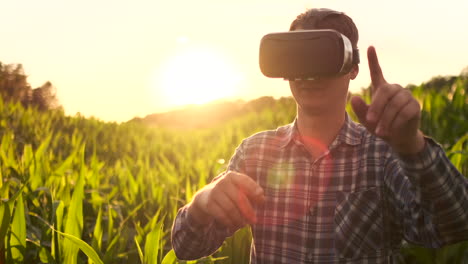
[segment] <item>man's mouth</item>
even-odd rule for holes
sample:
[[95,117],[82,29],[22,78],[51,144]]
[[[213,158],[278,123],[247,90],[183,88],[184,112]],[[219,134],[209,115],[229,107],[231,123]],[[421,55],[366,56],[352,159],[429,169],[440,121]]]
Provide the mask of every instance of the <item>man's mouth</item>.
[[303,90],[314,90],[321,89],[323,86],[319,84],[315,83],[314,84],[308,83],[310,84],[302,84],[297,86],[298,89],[302,91]]

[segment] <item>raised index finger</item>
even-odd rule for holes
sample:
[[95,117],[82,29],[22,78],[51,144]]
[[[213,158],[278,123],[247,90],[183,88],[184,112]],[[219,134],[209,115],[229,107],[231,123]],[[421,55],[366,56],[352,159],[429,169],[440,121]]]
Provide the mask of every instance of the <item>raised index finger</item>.
[[386,83],[386,81],[383,75],[378,59],[375,48],[376,47],[370,46],[367,53],[368,57],[368,62],[369,66],[373,92],[375,93],[379,86],[380,86]]

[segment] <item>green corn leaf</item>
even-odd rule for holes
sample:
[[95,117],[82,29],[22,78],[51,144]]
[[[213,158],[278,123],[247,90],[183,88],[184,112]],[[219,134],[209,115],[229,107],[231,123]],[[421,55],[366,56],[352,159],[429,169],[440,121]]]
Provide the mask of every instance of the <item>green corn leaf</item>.
[[463,165],[467,166],[466,165],[466,163],[468,159],[468,150],[465,150],[464,147],[467,144],[468,140],[468,133],[467,133],[457,141],[448,152],[447,154],[450,158],[450,160],[455,167],[463,173]]
[[140,259],[141,263],[144,263],[144,258],[142,250],[140,244],[139,244],[136,236],[135,235],[134,239],[138,252]]
[[56,262],[49,251],[45,247],[41,247],[39,253],[39,259],[40,259],[42,263],[48,263],[55,264]]
[[76,150],[64,160],[58,168],[55,169],[54,174],[57,175],[62,175],[70,168],[78,153]]
[[102,238],[103,234],[102,223],[102,210],[100,206],[98,213],[98,214],[95,225],[93,235],[93,240],[92,242],[93,248],[99,251],[101,250],[102,246]]
[[26,248],[26,225],[25,210],[25,206],[23,202],[23,196],[21,193],[17,199],[17,200],[11,225],[10,245],[11,249],[11,256],[14,262],[21,262],[24,260],[24,256]]
[[175,254],[174,250],[172,250],[168,252],[163,259],[161,264],[176,264],[177,262],[177,258]]
[[107,233],[108,240],[107,238],[107,247],[106,251],[108,252],[110,248],[111,243],[111,239],[114,237],[113,234],[114,227],[113,216],[113,210],[111,206],[109,204],[108,207],[107,213],[108,218]]
[[85,242],[79,238],[75,236],[55,230],[55,232],[56,232],[70,241],[75,245],[90,259],[96,264],[103,264],[103,262],[100,258],[99,256],[93,248]]
[[112,237],[112,238],[108,244],[107,248],[104,255],[104,262],[109,262],[116,258],[118,252],[115,252],[117,246],[120,238],[119,236],[114,236],[116,237]]
[[[1,218],[0,229],[0,249],[3,249],[7,232],[9,228],[13,228],[10,226],[10,222],[13,209],[15,206],[15,202],[22,193],[26,185],[23,185],[20,190],[13,195],[10,199],[0,201],[0,214]],[[19,241],[21,242],[21,236],[23,235],[21,230],[14,230],[17,231],[15,234],[16,235],[20,233]],[[24,205],[21,199],[22,210],[23,210],[22,214],[24,215]],[[15,227],[20,227],[20,224],[16,224]],[[21,214],[21,212],[15,212],[15,214]],[[18,245],[15,250],[20,248]],[[17,221],[21,221],[17,217]],[[7,185],[2,186],[7,188]],[[26,232],[24,229],[24,235]],[[17,205],[18,207],[18,202]]]
[[[86,170],[84,163],[84,146],[82,146],[81,153],[81,168],[76,186],[75,186],[71,200],[68,213],[66,217],[65,229],[65,233],[81,238],[83,226],[83,211],[84,187],[84,181]],[[73,263],[77,263],[78,253],[78,249],[75,244],[69,240],[65,240],[62,247],[63,251],[64,262],[72,264]]]
[[[23,150],[22,161],[25,166],[28,167],[33,170],[34,168],[34,155],[32,147],[29,143],[28,145],[25,145]],[[32,175],[31,171],[30,174],[31,175]]]
[[0,189],[0,198],[4,198],[8,197],[10,186],[10,181],[7,181],[3,183]]
[[145,254],[144,256],[145,264],[154,264],[158,263],[158,257],[161,249],[162,232],[163,224],[159,223],[154,230],[151,231],[146,237],[145,245],[144,250]]
[[188,178],[186,179],[185,194],[185,201],[189,202],[190,201],[191,201],[193,195],[190,181],[190,178]]
[[34,155],[36,159],[40,159],[46,154],[46,150],[47,150],[50,144],[52,137],[52,136],[50,133],[46,138],[42,139],[41,144],[37,149]]
[[0,226],[0,249],[3,249],[6,234],[9,227],[10,220],[11,218],[9,204],[8,202],[0,201],[0,217],[1,221]]
[[[63,217],[64,211],[64,205],[63,201],[55,201],[53,204],[53,214],[52,218],[57,230],[62,230]],[[54,259],[59,260],[61,255],[60,254],[60,243],[59,238],[57,234],[54,229],[52,229],[53,233],[51,247],[51,254]]]

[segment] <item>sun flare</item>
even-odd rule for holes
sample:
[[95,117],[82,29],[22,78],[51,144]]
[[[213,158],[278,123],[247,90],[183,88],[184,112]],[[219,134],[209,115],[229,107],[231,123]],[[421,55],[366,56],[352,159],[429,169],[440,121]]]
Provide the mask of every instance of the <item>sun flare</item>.
[[240,72],[236,70],[233,63],[223,54],[214,50],[203,48],[183,50],[170,58],[162,68],[159,74],[159,82],[158,87],[161,91],[165,101],[168,106],[178,106],[190,104],[203,104],[215,100],[229,97],[234,95],[242,78]]

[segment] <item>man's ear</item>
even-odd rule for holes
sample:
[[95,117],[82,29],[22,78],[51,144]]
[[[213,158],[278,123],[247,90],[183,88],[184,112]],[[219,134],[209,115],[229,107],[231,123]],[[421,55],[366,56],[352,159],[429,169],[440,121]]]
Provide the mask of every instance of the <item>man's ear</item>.
[[350,79],[353,80],[356,78],[359,72],[359,65],[357,64],[355,64],[352,68],[350,72]]

